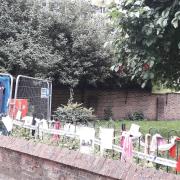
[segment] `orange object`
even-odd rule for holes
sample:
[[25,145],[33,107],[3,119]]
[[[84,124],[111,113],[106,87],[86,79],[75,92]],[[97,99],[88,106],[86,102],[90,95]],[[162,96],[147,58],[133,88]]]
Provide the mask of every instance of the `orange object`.
[[[59,130],[61,127],[61,125],[59,121],[56,121],[54,125],[54,129]],[[58,141],[60,138],[60,136],[56,134],[54,134],[52,138],[53,141]]]
[[169,150],[169,155],[173,158],[177,157],[176,156],[176,145],[173,145]]
[[[169,151],[169,155],[174,158],[176,157],[176,143],[175,145],[171,147]],[[176,141],[180,141],[180,138],[178,137],[177,136]]]
[[14,119],[15,117],[16,119],[17,112],[20,111],[21,111],[21,118],[25,117],[26,115],[27,117],[28,109],[28,100],[26,99],[15,99],[17,100],[11,99],[9,105],[9,116]]

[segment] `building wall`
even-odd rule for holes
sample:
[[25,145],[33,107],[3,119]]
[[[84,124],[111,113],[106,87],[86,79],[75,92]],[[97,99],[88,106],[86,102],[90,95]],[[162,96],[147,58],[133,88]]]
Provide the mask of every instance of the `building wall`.
[[[175,93],[161,95],[159,94],[151,94],[150,92],[138,90],[118,90],[114,91],[102,90],[89,90],[84,93],[84,98],[82,98],[82,92],[77,90],[75,92],[75,101],[80,102],[84,101],[85,106],[89,107],[93,107],[95,109],[95,113],[98,118],[103,119],[104,117],[104,110],[109,107],[112,107],[113,117],[115,119],[122,119],[127,117],[128,113],[141,112],[143,113],[146,119],[154,120],[158,119],[159,120],[163,119],[166,120],[176,120],[180,119],[180,94],[173,94]],[[68,90],[55,89],[57,90],[53,90],[53,111],[61,104],[66,104],[69,96]]]
[[123,162],[119,160],[113,160],[82,154],[77,151],[72,151],[58,147],[49,146],[44,144],[36,143],[16,138],[4,136],[1,136],[0,141],[0,179],[3,180],[116,180],[121,180],[134,179],[132,180],[149,179],[157,180],[159,179],[178,180],[179,176],[172,174],[168,174],[164,172],[148,168],[144,168],[136,165]]

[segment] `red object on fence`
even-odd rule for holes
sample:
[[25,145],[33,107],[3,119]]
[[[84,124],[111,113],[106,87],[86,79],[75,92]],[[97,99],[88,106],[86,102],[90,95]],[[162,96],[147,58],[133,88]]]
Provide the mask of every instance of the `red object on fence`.
[[176,156],[176,145],[175,145],[171,147],[169,151],[169,155],[173,158],[177,157]]
[[15,117],[16,119],[17,112],[20,111],[21,111],[21,118],[25,117],[27,115],[28,111],[28,99],[15,99],[17,100],[11,99],[9,105],[10,105],[9,108],[9,116],[14,119]]
[[[176,157],[176,143],[175,145],[171,147],[169,151],[169,155],[174,158]],[[180,140],[179,136],[178,139],[177,137],[175,141],[180,141]]]
[[120,147],[123,147],[125,137],[123,136],[121,136],[120,141]]
[[180,157],[179,155],[178,161],[176,165],[176,171],[179,172],[180,172]]
[[[58,130],[61,128],[61,125],[59,121],[56,121],[54,125],[54,127],[57,131]],[[53,137],[53,141],[58,141],[60,138],[61,137],[57,134],[54,134]]]

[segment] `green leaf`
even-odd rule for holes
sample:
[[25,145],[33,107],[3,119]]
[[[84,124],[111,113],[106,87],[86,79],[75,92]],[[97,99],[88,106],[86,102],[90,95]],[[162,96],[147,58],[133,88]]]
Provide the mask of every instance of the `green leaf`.
[[144,82],[143,83],[141,86],[143,89],[146,85],[146,81]]
[[138,19],[140,15],[140,13],[138,11],[134,13],[134,17],[135,15]]
[[179,19],[175,18],[171,21],[171,23],[174,27],[175,28],[179,27],[178,26],[178,20]]
[[135,76],[134,74],[131,78],[132,81],[135,77]]
[[154,61],[152,59],[149,63],[149,64],[151,68],[154,64]]
[[149,75],[149,77],[150,79],[154,79],[154,73],[151,72]]
[[178,44],[178,48],[180,49],[180,41]]
[[153,43],[155,41],[151,40],[146,40],[145,43],[149,48]]
[[138,0],[139,1],[135,1],[134,5],[141,5],[142,3],[142,1]]
[[167,25],[168,19],[166,18],[161,18],[157,21],[157,25],[158,24],[162,27],[168,26]]
[[180,21],[180,11],[179,11],[175,13],[175,18],[179,19]]
[[117,72],[118,72],[119,68],[119,66],[115,66],[114,71]]
[[132,3],[134,0],[127,0],[126,4],[124,5],[126,6]]
[[143,76],[144,81],[145,80],[149,79],[149,73],[147,71]]
[[161,18],[159,18],[156,22],[157,25],[161,25],[161,23],[163,20],[162,16]]
[[166,18],[167,17],[168,17],[170,10],[170,8],[165,9],[162,13],[162,16]]
[[142,70],[141,66],[140,68],[139,66],[138,71],[141,72]]
[[157,35],[159,35],[161,31],[161,29],[159,28],[157,28]]
[[168,19],[164,19],[162,22],[162,27],[166,27],[167,25]]
[[114,71],[115,67],[115,65],[114,65],[112,66],[111,66],[110,70],[113,71]]

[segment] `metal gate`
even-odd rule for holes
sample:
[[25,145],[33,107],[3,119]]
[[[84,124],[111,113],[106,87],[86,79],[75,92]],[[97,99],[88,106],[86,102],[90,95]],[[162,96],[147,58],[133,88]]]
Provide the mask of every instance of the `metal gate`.
[[21,75],[19,75],[16,80],[15,94],[14,98],[11,103],[13,104],[13,114],[14,114],[13,118],[15,119],[17,116],[17,112],[21,110],[21,116],[35,116],[41,119],[43,119],[50,120],[51,116],[51,112],[52,92],[52,82],[48,80],[39,79]]

